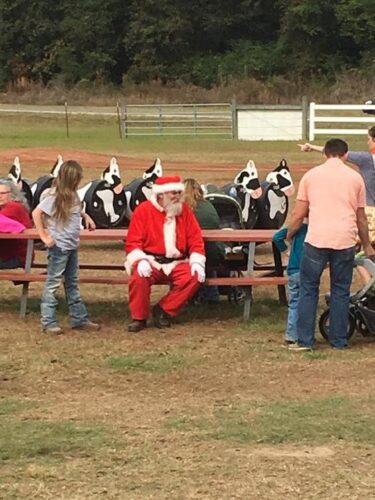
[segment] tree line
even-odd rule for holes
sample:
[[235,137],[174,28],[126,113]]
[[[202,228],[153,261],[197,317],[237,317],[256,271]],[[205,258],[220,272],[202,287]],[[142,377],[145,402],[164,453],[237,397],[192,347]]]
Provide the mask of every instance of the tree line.
[[47,84],[56,81],[71,85],[83,80],[119,84],[127,81],[137,83],[159,80],[168,83],[176,80],[209,88],[232,79],[247,76],[266,80],[278,74],[293,79],[320,78],[329,81],[344,71],[358,71],[365,76],[374,74],[375,20],[373,0],[193,0],[0,0],[0,88],[23,81]]

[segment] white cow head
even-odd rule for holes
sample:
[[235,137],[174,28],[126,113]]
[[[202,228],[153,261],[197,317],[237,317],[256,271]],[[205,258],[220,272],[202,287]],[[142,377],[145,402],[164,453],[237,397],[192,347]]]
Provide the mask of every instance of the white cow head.
[[295,190],[292,178],[290,172],[290,170],[285,159],[283,159],[280,163],[278,167],[277,167],[271,172],[266,176],[266,181],[272,184],[275,184],[279,186],[280,190],[284,192],[287,197],[292,196]]
[[161,162],[159,158],[156,158],[153,165],[146,170],[143,174],[143,179],[148,180],[153,183],[155,180],[163,175],[163,171]]
[[8,174],[8,178],[16,185],[20,187],[22,186],[22,182],[21,167],[20,163],[19,158],[20,157],[16,156],[13,163],[12,167],[10,169]]
[[235,178],[234,183],[241,186],[245,192],[251,195],[252,198],[256,199],[260,197],[262,193],[257,170],[254,161],[249,160],[246,166]]
[[115,193],[118,194],[122,191],[123,187],[120,176],[120,171],[119,166],[115,157],[112,157],[109,166],[102,172],[101,176],[101,180],[105,180],[107,184],[111,186]]

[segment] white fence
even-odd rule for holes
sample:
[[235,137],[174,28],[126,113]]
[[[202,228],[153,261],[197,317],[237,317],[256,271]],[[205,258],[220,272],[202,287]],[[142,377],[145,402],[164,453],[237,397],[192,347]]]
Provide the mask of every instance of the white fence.
[[236,127],[238,139],[251,141],[256,140],[300,140],[306,135],[307,103],[303,101],[300,106],[285,105],[263,106],[265,105],[241,106],[236,106],[236,116],[237,120]]
[[[368,127],[372,124],[375,126],[375,104],[351,105],[347,104],[341,105],[317,104],[311,101],[309,113],[309,141],[314,140],[316,135],[362,135],[367,134]],[[318,123],[335,124],[337,127],[329,126],[325,128],[319,128],[315,125]],[[347,128],[336,125],[351,124],[351,128]],[[365,117],[363,111],[372,111],[374,114],[367,114]],[[342,111],[349,111],[348,116],[342,116]],[[329,113],[321,114],[320,111],[326,111]],[[359,125],[366,124],[366,128]]]

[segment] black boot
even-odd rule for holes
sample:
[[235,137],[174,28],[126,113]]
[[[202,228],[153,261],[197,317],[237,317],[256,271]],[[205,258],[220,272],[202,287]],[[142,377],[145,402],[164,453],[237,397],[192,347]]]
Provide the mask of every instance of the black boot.
[[154,325],[158,328],[167,328],[171,326],[171,320],[169,315],[168,315],[158,304],[153,307],[152,311],[152,315],[154,320]]
[[139,332],[144,329],[146,328],[147,324],[146,320],[132,320],[128,325],[128,331],[134,333]]

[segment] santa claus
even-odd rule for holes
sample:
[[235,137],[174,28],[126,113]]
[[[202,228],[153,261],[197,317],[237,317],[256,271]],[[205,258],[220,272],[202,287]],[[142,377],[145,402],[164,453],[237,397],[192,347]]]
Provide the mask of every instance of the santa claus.
[[185,187],[179,176],[159,177],[153,185],[151,198],[137,207],[130,222],[125,247],[126,254],[125,267],[131,277],[129,284],[129,304],[132,320],[127,327],[129,332],[139,332],[145,328],[150,314],[150,293],[152,284],[170,284],[169,292],[152,308],[153,324],[159,328],[170,327],[172,317],[176,316],[185,303],[195,294],[205,279],[205,251],[201,230],[193,212],[180,198]]

